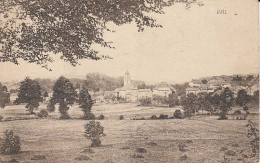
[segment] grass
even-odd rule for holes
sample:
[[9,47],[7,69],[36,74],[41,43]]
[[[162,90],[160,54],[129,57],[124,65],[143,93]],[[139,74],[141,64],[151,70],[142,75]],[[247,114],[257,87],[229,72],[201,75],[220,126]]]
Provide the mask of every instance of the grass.
[[[34,155],[45,155],[45,160],[37,160],[37,162],[76,162],[75,158],[86,156],[90,158],[87,162],[123,162],[177,162],[212,162],[222,162],[225,151],[221,150],[222,148],[236,152],[235,156],[224,156],[234,162],[240,162],[243,154],[247,154],[251,152],[248,139],[246,136],[247,132],[246,124],[247,120],[229,120],[223,121],[217,120],[218,117],[210,116],[198,116],[187,119],[149,120],[140,121],[136,120],[130,120],[136,117],[150,117],[154,115],[166,114],[171,117],[177,108],[153,107],[138,107],[134,104],[118,104],[114,105],[101,105],[93,107],[93,113],[97,116],[103,114],[107,119],[99,121],[103,127],[106,137],[101,138],[103,146],[91,148],[92,153],[83,151],[90,146],[91,142],[84,137],[84,124],[88,121],[79,119],[83,112],[75,105],[70,109],[69,113],[72,119],[68,120],[58,120],[59,115],[58,111],[51,113],[49,118],[43,119],[36,119],[34,115],[27,115],[23,105],[14,106],[10,106],[0,110],[0,114],[5,118],[13,120],[0,122],[0,137],[5,129],[13,129],[15,133],[21,137],[22,152],[16,155],[0,155],[1,161],[8,161],[15,159],[21,162],[31,162]],[[132,157],[139,155],[136,151],[141,148],[145,149],[147,152],[141,154],[144,158]],[[179,151],[179,144],[185,144],[185,151]],[[256,160],[248,158],[242,158],[247,162],[256,162]],[[258,114],[249,118],[257,121]],[[124,120],[118,120],[120,115],[124,115]],[[183,155],[187,155],[186,159],[181,160]],[[47,107],[43,103],[40,108]],[[22,117],[25,120],[15,120]],[[150,142],[154,142],[156,145],[152,146]]]

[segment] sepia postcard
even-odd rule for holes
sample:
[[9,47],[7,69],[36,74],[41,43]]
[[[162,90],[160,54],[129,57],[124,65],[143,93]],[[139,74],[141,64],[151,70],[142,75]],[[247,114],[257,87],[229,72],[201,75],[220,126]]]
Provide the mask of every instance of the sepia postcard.
[[259,6],[258,0],[0,0],[0,163],[75,163],[79,162],[102,163],[259,163]]

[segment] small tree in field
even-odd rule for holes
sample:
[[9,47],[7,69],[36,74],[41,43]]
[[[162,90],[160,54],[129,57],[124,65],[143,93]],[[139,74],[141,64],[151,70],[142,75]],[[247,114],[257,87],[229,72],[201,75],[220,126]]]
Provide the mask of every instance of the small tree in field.
[[182,112],[178,109],[174,112],[174,116],[173,114],[174,118],[178,119],[182,119]]
[[100,124],[100,122],[97,122],[92,120],[88,123],[84,125],[85,129],[85,136],[86,138],[91,140],[92,143],[91,144],[92,147],[99,146],[101,145],[101,141],[100,138],[107,135],[104,134],[104,126],[103,128]]
[[51,101],[50,104],[49,108],[55,109],[53,106],[57,103],[59,103],[59,111],[61,114],[60,119],[68,119],[70,118],[68,113],[67,112],[69,109],[68,105],[70,105],[74,104],[77,95],[75,89],[74,89],[72,84],[69,80],[62,76],[56,81],[56,82],[53,88],[53,95],[50,101]]
[[91,100],[91,96],[88,92],[88,89],[84,88],[80,91],[79,96],[79,103],[80,107],[84,113],[83,119],[94,119],[95,117],[93,113],[91,113],[91,109],[94,103],[92,99]]
[[34,109],[39,107],[39,102],[42,102],[43,99],[41,95],[41,88],[38,82],[27,77],[24,81],[22,81],[19,89],[18,96],[18,97],[15,101],[16,104],[25,103],[27,103],[27,105],[25,106],[30,113],[33,114]]

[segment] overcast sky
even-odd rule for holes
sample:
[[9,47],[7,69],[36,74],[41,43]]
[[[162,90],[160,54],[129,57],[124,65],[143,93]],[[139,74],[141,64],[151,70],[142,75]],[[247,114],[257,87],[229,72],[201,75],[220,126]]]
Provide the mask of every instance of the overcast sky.
[[[79,66],[75,67],[61,60],[56,59],[55,63],[48,65],[54,70],[50,72],[36,65],[25,63],[24,62],[17,66],[10,63],[0,63],[0,81],[20,80],[28,76],[32,78],[57,78],[62,75],[69,77],[78,77],[83,78],[87,73],[96,72],[100,72],[112,76],[122,76],[127,69],[134,80],[142,80],[148,83],[153,83],[163,81],[174,83],[182,82],[205,76],[258,73],[258,14],[257,1],[253,0],[229,0],[231,1],[221,0],[216,1],[208,0],[204,0],[204,7],[194,6],[187,11],[181,4],[165,9],[166,14],[162,15],[154,15],[158,22],[164,28],[146,28],[144,32],[137,32],[137,27],[133,24],[124,25],[119,27],[112,24],[108,25],[117,32],[115,33],[106,33],[105,38],[109,41],[113,41],[116,49],[100,49],[100,54],[109,54],[115,58],[111,60],[97,61],[81,61]],[[217,14],[218,9],[225,9],[228,14]]]

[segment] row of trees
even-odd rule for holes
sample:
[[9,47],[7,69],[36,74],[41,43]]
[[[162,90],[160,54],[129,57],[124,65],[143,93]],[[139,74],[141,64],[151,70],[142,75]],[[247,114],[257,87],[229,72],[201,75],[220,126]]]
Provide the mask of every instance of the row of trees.
[[[49,101],[48,105],[47,106],[48,111],[51,112],[55,111],[55,104],[59,104],[60,119],[66,119],[70,118],[68,112],[70,106],[77,102],[79,103],[80,107],[84,113],[83,119],[95,119],[94,114],[91,113],[91,109],[93,104],[93,101],[87,89],[83,87],[78,95],[77,93],[71,82],[66,78],[62,76],[56,81],[56,82],[53,88],[53,95]],[[45,92],[42,96],[42,89],[39,83],[35,80],[33,80],[27,77],[24,81],[21,82],[18,94],[18,98],[15,101],[16,104],[26,103],[26,107],[31,114],[34,114],[34,109],[39,107],[39,103],[43,101],[43,97],[46,97],[46,93]]]

